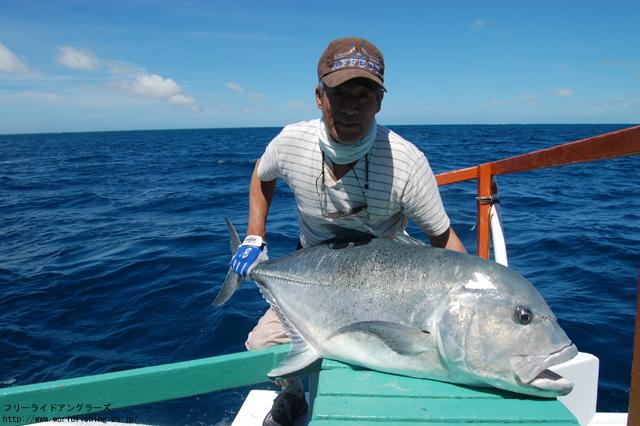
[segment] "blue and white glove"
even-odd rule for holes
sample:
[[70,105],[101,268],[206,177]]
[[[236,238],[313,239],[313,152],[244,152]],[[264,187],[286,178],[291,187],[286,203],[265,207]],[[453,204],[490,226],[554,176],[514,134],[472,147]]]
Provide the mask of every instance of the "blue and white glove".
[[230,265],[234,272],[244,278],[246,278],[257,265],[259,263],[268,259],[266,252],[266,244],[260,236],[252,235],[247,235],[243,242],[238,248],[236,253],[231,260]]

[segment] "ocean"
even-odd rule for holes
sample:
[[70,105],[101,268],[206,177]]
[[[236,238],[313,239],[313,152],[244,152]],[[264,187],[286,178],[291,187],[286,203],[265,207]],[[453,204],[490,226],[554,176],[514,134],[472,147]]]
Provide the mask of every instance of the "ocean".
[[[254,285],[243,285],[225,307],[215,309],[211,304],[224,278],[230,257],[225,215],[243,232],[247,224],[248,184],[256,160],[280,128],[221,129],[6,135],[0,138],[0,388],[195,359],[243,351],[245,337],[268,306]],[[511,267],[524,275],[539,289],[578,348],[600,357],[599,411],[627,411],[640,251],[640,157],[623,158],[498,177],[505,237]],[[414,143],[426,154],[435,173],[467,167],[620,129],[627,125],[429,125],[421,126],[388,126]],[[122,409],[123,414],[141,423],[164,425],[226,425],[233,419],[249,389],[241,388],[185,399]],[[298,242],[297,218],[292,194],[280,183],[270,212],[267,238],[272,258],[293,250]],[[475,252],[475,181],[441,187],[442,197],[455,229],[470,252]],[[408,232],[426,240],[413,224]]]

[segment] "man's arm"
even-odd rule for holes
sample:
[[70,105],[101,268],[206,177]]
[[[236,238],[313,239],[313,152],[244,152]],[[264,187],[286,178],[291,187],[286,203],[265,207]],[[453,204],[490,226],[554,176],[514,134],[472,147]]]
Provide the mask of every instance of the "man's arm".
[[266,221],[269,208],[275,188],[275,180],[265,182],[261,181],[257,174],[259,160],[258,160],[251,179],[249,191],[249,220],[246,237],[232,258],[230,264],[231,269],[237,274],[243,277],[249,276],[251,272],[260,261],[266,259],[266,245],[264,241],[266,234]]
[[433,247],[438,247],[460,252],[462,253],[466,253],[466,249],[452,227],[449,227],[444,233],[438,236],[434,237],[429,237]]
[[268,212],[274,193],[276,184],[276,180],[268,181],[261,181],[257,174],[258,167],[260,160],[257,160],[252,176],[250,184],[249,197],[249,219],[247,231],[247,235],[257,235],[263,238],[266,236],[266,223]]

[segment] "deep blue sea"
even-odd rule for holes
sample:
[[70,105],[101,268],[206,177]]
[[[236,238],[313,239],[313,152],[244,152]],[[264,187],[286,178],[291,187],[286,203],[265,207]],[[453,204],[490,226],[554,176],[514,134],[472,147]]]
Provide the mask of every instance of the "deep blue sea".
[[[246,335],[267,307],[254,284],[244,284],[228,304],[217,310],[210,304],[225,276],[230,255],[224,216],[229,217],[242,232],[246,228],[249,180],[254,164],[268,142],[279,132],[278,128],[227,129],[72,133],[0,136],[0,388],[188,360],[241,351]],[[640,261],[640,157],[625,158],[503,176],[498,179],[510,266],[534,283],[559,318],[560,323],[581,351],[595,354],[601,360],[598,411],[627,411],[636,297]],[[389,126],[424,151],[436,173],[474,165],[628,127],[623,125],[431,125],[427,126]],[[166,425],[225,425],[234,417],[249,389],[245,388],[121,410],[143,423]],[[279,184],[268,221],[270,256],[275,258],[294,249],[298,240],[297,221],[293,198],[287,187]],[[475,252],[475,182],[442,187],[441,192],[454,226],[469,251]],[[409,232],[424,239],[414,226]]]

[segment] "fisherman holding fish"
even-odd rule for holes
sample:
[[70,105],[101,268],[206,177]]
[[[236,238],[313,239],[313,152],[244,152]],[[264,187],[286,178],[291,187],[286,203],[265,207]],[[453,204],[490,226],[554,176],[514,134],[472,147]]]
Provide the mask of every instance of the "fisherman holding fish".
[[[295,196],[299,215],[300,235],[299,249],[329,242],[366,240],[375,237],[391,238],[404,232],[410,218],[429,236],[432,246],[463,252],[465,248],[451,226],[441,200],[434,175],[424,154],[411,143],[392,131],[376,123],[375,116],[380,109],[384,94],[384,59],[379,49],[368,41],[360,38],[341,38],[331,42],[321,56],[317,66],[318,84],[315,93],[316,105],[322,112],[322,118],[288,125],[269,144],[254,170],[250,183],[249,220],[246,237],[230,264],[237,274],[246,277],[258,263],[266,258],[266,220],[278,177],[286,182]],[[301,379],[285,379],[279,382],[283,388],[262,425],[290,425],[307,410]],[[246,344],[249,351],[287,342],[289,338],[275,312],[270,308],[249,335]]]

